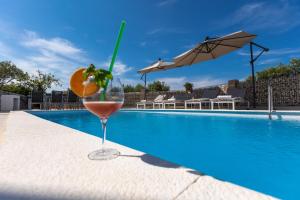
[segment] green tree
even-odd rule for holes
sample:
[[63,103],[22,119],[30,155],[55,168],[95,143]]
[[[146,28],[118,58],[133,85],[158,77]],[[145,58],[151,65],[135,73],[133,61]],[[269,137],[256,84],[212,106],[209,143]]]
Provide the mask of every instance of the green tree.
[[54,85],[60,85],[60,82],[55,76],[50,73],[42,73],[42,72],[38,70],[36,75],[28,76],[30,75],[26,72],[25,72],[16,66],[16,65],[9,61],[4,61],[0,62],[0,89],[5,91],[17,93],[27,95],[28,93],[34,89],[39,90],[44,92],[49,88]]
[[4,61],[0,62],[0,89],[10,84],[15,84],[23,82],[28,81],[29,77],[29,75],[21,70],[16,65],[9,61]]
[[193,91],[193,84],[189,82],[186,82],[184,85],[185,89],[187,93],[192,93]]
[[289,64],[292,69],[297,72],[300,72],[300,59],[292,58],[294,59],[291,59]]
[[145,87],[141,84],[137,84],[135,87],[135,92],[141,92],[144,88]]
[[134,86],[130,85],[125,85],[123,88],[125,93],[134,92],[135,92],[135,90]]
[[293,73],[293,69],[289,66],[284,64],[280,64],[274,67],[271,67],[260,72],[257,72],[256,75],[258,80],[262,79],[266,79],[273,78],[280,76],[287,76]]
[[26,85],[17,83],[11,83],[13,84],[9,84],[2,86],[1,90],[15,93],[25,95],[29,95],[31,91],[31,88]]
[[[296,73],[300,73],[300,59],[292,58],[288,64],[283,64],[281,63],[275,66],[271,67],[268,68],[256,73],[256,80],[267,79],[273,78],[281,76],[289,76]],[[251,78],[253,77],[249,76],[246,81],[250,81],[253,79]]]
[[32,75],[30,78],[29,83],[28,83],[31,89],[45,92],[46,90],[50,88],[54,85],[59,86],[57,85],[61,85],[60,82],[60,80],[56,78],[53,74],[49,73],[44,73],[38,70],[36,75]]
[[154,82],[148,85],[148,89],[151,91],[169,91],[170,89],[170,87],[169,86],[164,83],[166,82],[155,81]]

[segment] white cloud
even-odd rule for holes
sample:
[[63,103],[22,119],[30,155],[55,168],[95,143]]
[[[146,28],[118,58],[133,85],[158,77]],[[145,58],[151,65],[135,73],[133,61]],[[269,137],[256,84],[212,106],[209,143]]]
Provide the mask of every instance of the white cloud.
[[43,38],[38,36],[38,34],[32,31],[25,31],[25,35],[21,44],[25,46],[26,47],[35,49],[39,51],[44,51],[51,52],[54,54],[58,54],[65,57],[73,59],[73,58],[77,56],[81,56],[84,52],[69,41],[65,39],[56,37],[57,38],[48,38],[50,39]]
[[165,28],[155,28],[151,30],[150,30],[145,34],[150,35],[155,35],[160,33],[169,34],[183,34],[188,33],[188,31],[183,29],[177,28],[167,28],[163,27]]
[[[114,64],[113,70],[113,74],[121,77],[122,76],[129,71],[130,71],[134,68],[128,66],[120,60],[116,60]],[[104,66],[108,68],[110,64],[111,61],[109,60],[100,65],[103,66]]]
[[74,31],[76,29],[72,26],[66,25],[68,26],[64,26],[63,29],[67,31]]
[[289,55],[289,58],[300,58],[300,53],[298,54],[293,54]]
[[62,81],[63,88],[68,88],[68,79],[70,75],[73,71],[84,63],[86,64],[88,61],[85,54],[81,49],[77,47],[71,42],[63,38],[54,37],[52,38],[44,38],[39,36],[36,32],[30,31],[25,31],[20,34],[14,36],[14,42],[9,42],[14,46],[9,46],[0,41],[0,58],[6,60],[10,60],[23,70],[32,74],[37,70],[41,70],[41,71],[54,74]]
[[156,80],[164,82],[168,85],[170,86],[171,90],[180,90],[184,89],[184,86],[183,86],[185,82],[191,82],[194,86],[194,88],[204,87],[208,86],[212,86],[224,83],[225,81],[226,80],[218,79],[208,76],[192,77],[188,77],[182,76],[184,77],[168,77],[160,78],[156,79]]
[[[300,53],[300,48],[283,48],[279,49],[271,49],[267,52],[264,53],[264,55],[275,56],[285,55],[294,54]],[[244,56],[250,56],[250,55],[249,51],[241,50],[237,52],[239,53],[237,54]],[[256,55],[260,53],[260,51],[253,51],[254,55]]]
[[124,78],[120,78],[121,83],[125,85],[130,85],[134,86],[138,84],[143,84],[141,85],[145,84],[138,78],[135,79],[123,77]]
[[166,77],[164,78],[159,78],[156,80],[163,82],[164,82],[168,85],[170,86],[171,90],[178,90],[183,88],[183,85],[186,81],[186,77]]
[[300,48],[284,48],[280,49],[278,49],[270,50],[268,53],[267,51],[267,55],[284,55],[291,54],[300,53]]
[[261,65],[266,65],[275,64],[279,64],[281,59],[282,58],[272,58],[268,59],[265,59],[259,62],[258,64]]
[[216,79],[212,77],[207,76],[205,77],[199,77],[199,78],[195,80],[195,79],[190,82],[194,84],[194,88],[204,87],[209,86],[213,86],[222,84],[226,82],[226,80],[220,79]]
[[5,58],[9,56],[12,52],[11,48],[6,45],[5,43],[0,41],[0,57],[1,57]]
[[145,62],[149,64],[149,65],[152,64],[158,60],[154,60],[156,61],[150,59],[146,59]]
[[26,56],[21,57],[17,57],[14,62],[19,66],[30,73],[34,73],[38,69],[44,72],[55,74],[61,81],[64,89],[68,87],[68,81],[69,77],[74,70],[80,66],[83,66],[84,61],[86,65],[87,59],[83,51],[75,46],[73,43],[63,38],[53,37],[55,38],[42,38],[36,33],[32,31],[25,31],[25,34],[21,38],[20,44],[28,51]]
[[183,49],[191,49],[195,47],[197,45],[195,44],[187,44],[189,45],[185,45],[184,44]]
[[[0,41],[0,58],[6,60],[10,60],[23,70],[32,74],[36,72],[36,70],[40,70],[44,72],[51,73],[61,80],[64,90],[68,87],[69,78],[72,72],[77,68],[81,66],[85,66],[89,63],[98,63],[91,59],[87,58],[85,52],[81,49],[77,47],[70,41],[63,38],[54,37],[52,38],[44,38],[40,36],[35,32],[31,31],[26,31],[16,38],[16,43],[14,47],[19,47],[17,49],[8,47],[4,42]],[[116,60],[113,71],[114,75],[120,76],[121,78],[129,71],[134,68],[128,66],[120,60]],[[110,59],[105,62],[97,62],[102,64],[98,66],[108,67],[110,63]],[[126,79],[127,82],[135,82],[132,80]]]
[[163,29],[161,28],[157,28],[153,29],[147,32],[148,35],[153,35],[163,31]]
[[114,65],[113,72],[114,74],[120,76],[133,69],[131,68],[133,67],[130,67],[125,64],[119,60],[117,61],[116,61]]
[[161,53],[164,54],[168,54],[169,52],[169,50],[168,49],[165,49],[161,50]]
[[177,0],[164,0],[162,1],[161,1],[155,5],[159,6],[157,7],[161,7],[173,4],[177,2]]
[[106,41],[103,39],[96,39],[96,43],[101,44],[101,45],[105,43]]
[[224,21],[222,21],[223,26],[238,25],[251,30],[276,30],[276,32],[282,32],[287,31],[300,25],[300,21],[299,20],[300,16],[300,12],[299,5],[291,5],[289,1],[280,1],[277,3],[273,2],[271,3],[261,2],[249,3],[244,5],[237,10],[230,16]]
[[140,43],[140,46],[144,47],[145,45],[146,47],[147,43],[148,42],[144,41]]

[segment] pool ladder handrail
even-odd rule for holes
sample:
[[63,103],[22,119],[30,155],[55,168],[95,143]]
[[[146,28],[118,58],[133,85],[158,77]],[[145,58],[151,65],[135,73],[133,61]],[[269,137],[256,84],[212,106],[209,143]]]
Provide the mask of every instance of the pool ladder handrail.
[[272,118],[272,112],[274,112],[273,105],[273,92],[272,87],[270,81],[268,81],[268,114],[270,121]]

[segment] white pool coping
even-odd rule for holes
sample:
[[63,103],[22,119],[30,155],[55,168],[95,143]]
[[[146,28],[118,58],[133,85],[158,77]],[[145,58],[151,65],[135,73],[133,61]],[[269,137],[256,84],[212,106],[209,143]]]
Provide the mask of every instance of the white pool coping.
[[200,199],[204,200],[221,199],[274,199],[273,197],[224,181],[218,180],[210,176],[202,175],[194,170],[179,166],[159,159],[130,148],[108,141],[109,146],[117,148],[123,155],[116,159],[108,161],[92,161],[87,158],[87,154],[99,147],[99,139],[91,135],[42,119],[22,111],[9,113],[5,131],[0,132],[0,174],[0,199],[17,199],[21,197],[35,200],[40,199],[121,199],[172,199],[185,200]]
[[[232,117],[247,118],[251,118],[270,119],[269,112],[266,110],[231,110],[225,109],[211,110],[207,109],[203,110],[197,109],[130,109],[126,108],[128,109],[122,109],[123,112],[141,112],[154,113],[161,114],[182,115],[207,116],[213,116]],[[300,121],[300,111],[288,110],[282,110],[278,111],[275,111],[271,113],[271,120],[295,120]]]
[[[240,110],[222,109],[213,109],[215,110],[207,109],[177,109],[179,108],[173,109],[159,109],[155,108],[155,109],[150,108],[145,109],[127,108],[123,108],[120,110],[141,111],[181,111],[202,112],[206,112],[219,113],[217,112],[230,113],[232,112],[239,113],[247,112],[252,113],[267,113],[270,111],[266,110]],[[273,113],[293,113],[300,114],[300,110],[274,110]]]

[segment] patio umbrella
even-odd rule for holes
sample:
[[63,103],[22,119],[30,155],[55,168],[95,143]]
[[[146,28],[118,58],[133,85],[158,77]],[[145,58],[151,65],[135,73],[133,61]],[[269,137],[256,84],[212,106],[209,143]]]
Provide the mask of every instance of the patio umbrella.
[[176,63],[171,62],[167,62],[163,61],[160,59],[159,60],[149,66],[146,67],[138,71],[138,73],[143,74],[145,74],[151,72],[159,71],[161,70],[165,70],[177,67],[178,66],[174,64]]
[[[173,62],[165,62],[160,60],[144,69],[137,71],[143,75],[142,78],[144,77],[145,85],[146,87],[146,74],[151,72],[170,69],[183,66],[190,65],[200,62],[215,59],[221,56],[229,53],[233,51],[241,48],[247,44],[251,45],[250,46],[250,62],[252,70],[252,77],[253,103],[253,107],[255,107],[255,101],[256,97],[255,86],[254,62],[265,52],[269,50],[269,49],[257,44],[251,41],[257,36],[255,34],[251,34],[243,31],[239,31],[220,37],[212,38],[206,37],[204,42],[200,43],[193,48],[179,55],[173,59]],[[253,45],[263,50],[259,54],[254,57],[253,52]]]
[[149,66],[146,67],[138,71],[138,73],[142,74],[142,75],[141,79],[144,80],[144,87],[145,91],[144,95],[144,99],[146,99],[147,93],[146,89],[147,81],[147,73],[163,70],[165,70],[177,67],[173,62],[168,62],[162,61],[159,57],[158,61],[155,62]]
[[211,38],[207,37],[204,42],[201,43],[197,45],[193,48],[189,50],[174,58],[174,62],[175,62],[177,67],[178,66],[191,65],[202,61],[206,61],[208,60],[215,59],[221,56],[243,47],[246,44],[250,43],[256,36],[257,35],[251,34],[243,31],[240,31],[233,33],[220,37],[215,38]]

